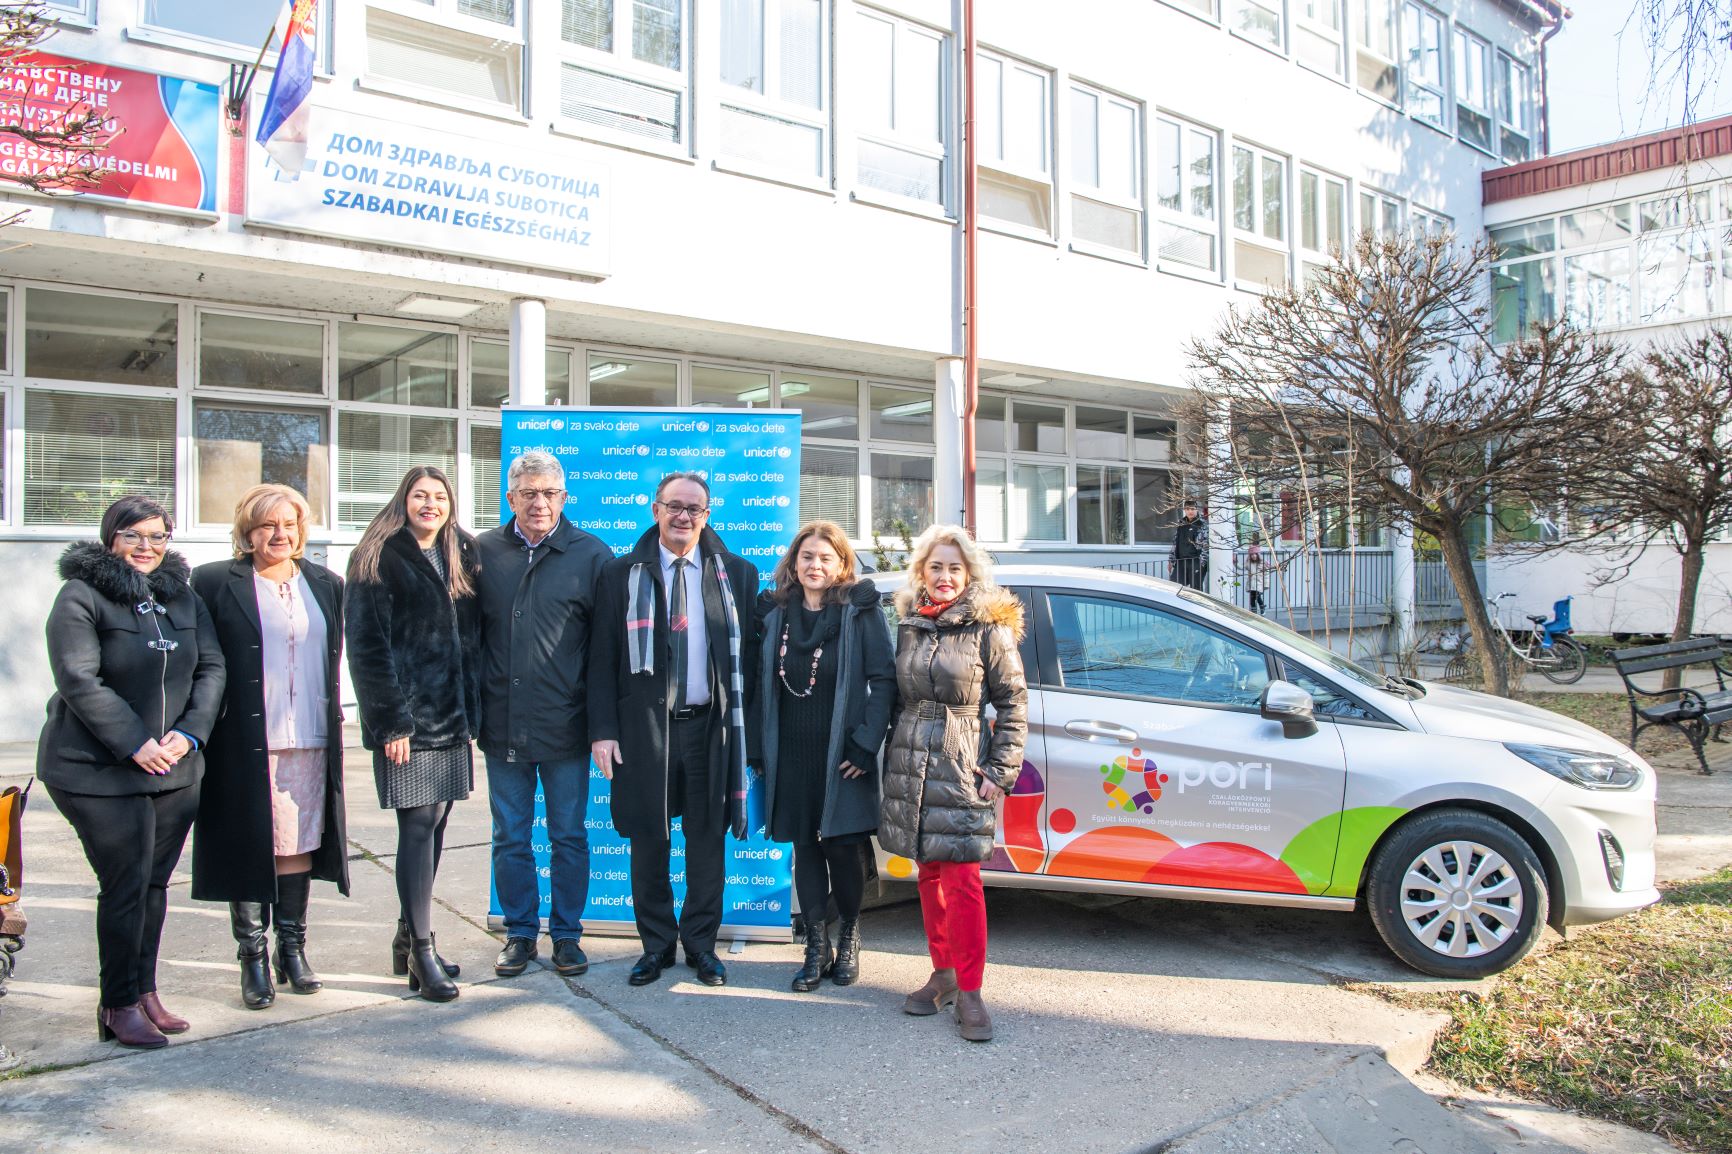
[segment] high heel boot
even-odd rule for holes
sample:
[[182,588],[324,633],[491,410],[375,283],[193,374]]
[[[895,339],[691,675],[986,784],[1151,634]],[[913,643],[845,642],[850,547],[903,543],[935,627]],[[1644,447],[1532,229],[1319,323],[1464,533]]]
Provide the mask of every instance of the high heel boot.
[[834,958],[827,924],[820,919],[812,919],[807,925],[803,965],[792,981],[791,988],[797,992],[808,992],[818,988],[824,975],[830,971],[834,963]]
[[[402,977],[408,973],[408,957],[410,949],[411,939],[406,922],[401,917],[397,924],[397,930],[392,942],[393,974]],[[460,976],[461,970],[460,964],[448,961],[437,954],[436,935],[430,932],[429,939],[433,944],[435,953],[440,966],[449,977],[454,978]]]
[[115,1040],[122,1046],[143,1049],[155,1049],[167,1045],[167,1038],[152,1022],[138,1002],[129,1006],[114,1008],[99,1007],[97,1016],[99,1041]]
[[858,918],[845,918],[841,921],[833,969],[831,975],[833,983],[838,986],[852,985],[858,979],[861,944]]
[[241,966],[241,989],[243,1004],[250,1009],[263,1009],[274,1003],[275,991],[269,970],[266,930],[266,912],[269,907],[258,902],[230,903],[231,928],[238,945],[237,956]]
[[278,875],[278,899],[273,911],[276,938],[275,973],[278,982],[287,984],[294,994],[312,994],[322,989],[322,982],[305,957],[306,919],[310,893],[310,872]]
[[430,938],[412,938],[407,964],[409,972],[408,981],[410,990],[431,1001],[444,1002],[456,999],[460,990],[440,966]]

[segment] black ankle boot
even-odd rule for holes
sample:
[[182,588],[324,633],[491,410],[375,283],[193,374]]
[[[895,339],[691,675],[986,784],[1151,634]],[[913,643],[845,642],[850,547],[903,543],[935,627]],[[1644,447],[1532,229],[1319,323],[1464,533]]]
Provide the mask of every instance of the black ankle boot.
[[275,991],[269,970],[266,930],[266,907],[263,903],[249,902],[245,903],[230,903],[231,928],[238,946],[237,957],[241,966],[241,989],[243,1004],[250,1009],[262,1009],[274,1003]]
[[858,918],[846,918],[841,921],[833,970],[831,976],[835,985],[842,986],[852,985],[858,978],[861,945]]
[[304,872],[278,876],[278,900],[273,909],[273,919],[276,934],[275,973],[278,983],[286,983],[295,994],[312,994],[322,989],[322,981],[314,971],[305,955],[306,917],[310,892],[310,874]]
[[[408,957],[411,943],[411,939],[405,920],[400,918],[397,924],[397,930],[392,942],[393,974],[402,977],[408,973]],[[450,978],[460,977],[461,969],[460,964],[451,962],[438,956],[439,965]],[[430,932],[428,939],[434,943],[435,954],[437,958],[436,936]]]
[[827,924],[818,920],[815,924],[809,923],[805,943],[805,955],[803,964],[791,983],[791,988],[797,992],[809,992],[819,987],[823,976],[830,971],[834,960]]
[[451,1001],[459,995],[459,989],[441,967],[430,938],[412,938],[407,961],[409,973],[408,983],[411,991],[420,993],[423,998],[438,1002]]

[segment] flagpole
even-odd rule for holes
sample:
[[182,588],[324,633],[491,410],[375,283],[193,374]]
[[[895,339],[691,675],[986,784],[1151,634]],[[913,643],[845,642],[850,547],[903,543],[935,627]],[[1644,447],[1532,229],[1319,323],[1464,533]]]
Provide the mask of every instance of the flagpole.
[[274,22],[268,31],[254,64],[237,75],[237,71],[244,66],[231,65],[226,111],[230,122],[236,124],[242,120],[245,104],[250,94],[250,90],[264,57],[275,38],[276,28]]

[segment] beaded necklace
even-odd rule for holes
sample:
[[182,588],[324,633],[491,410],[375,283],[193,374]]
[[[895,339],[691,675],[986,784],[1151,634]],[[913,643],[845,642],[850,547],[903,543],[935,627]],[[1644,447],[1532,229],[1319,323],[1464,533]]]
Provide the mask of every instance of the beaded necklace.
[[803,699],[811,696],[815,689],[819,663],[823,650],[822,645],[814,647],[808,685],[803,691],[797,690],[788,682],[785,663],[790,632],[791,621],[785,618],[778,655],[778,675],[783,685],[790,694],[796,698]]

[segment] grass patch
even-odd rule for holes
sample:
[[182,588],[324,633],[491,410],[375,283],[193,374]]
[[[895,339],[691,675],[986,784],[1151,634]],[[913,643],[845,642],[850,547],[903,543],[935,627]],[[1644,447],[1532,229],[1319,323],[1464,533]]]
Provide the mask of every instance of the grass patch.
[[[1619,693],[1536,692],[1517,695],[1519,700],[1581,721],[1622,742],[1628,742],[1630,713],[1627,694]],[[1639,738],[1639,752],[1644,756],[1691,750],[1690,744],[1681,732],[1671,727],[1654,727],[1643,731]]]
[[1454,1019],[1433,1049],[1432,1066],[1444,1075],[1477,1088],[1516,1094],[1656,1133],[1687,1149],[1706,1152],[1732,1151],[1732,936],[1732,866],[1701,880],[1667,887],[1660,905],[1582,932],[1508,971],[1489,993],[1452,996],[1445,1006]]

